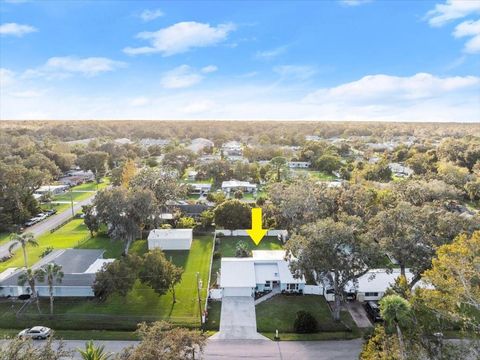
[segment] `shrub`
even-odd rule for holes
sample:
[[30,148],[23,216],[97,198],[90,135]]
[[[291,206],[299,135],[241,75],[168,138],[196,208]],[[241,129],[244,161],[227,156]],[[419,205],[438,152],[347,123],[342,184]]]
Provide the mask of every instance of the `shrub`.
[[221,253],[219,251],[215,251],[213,254],[213,259],[220,259],[221,257]]
[[46,256],[52,252],[54,250],[53,247],[48,247],[41,253],[40,257],[42,258]]
[[241,242],[238,243],[236,247],[236,251],[235,256],[238,257],[249,257],[250,255],[250,250],[246,242],[241,241]]
[[239,190],[235,192],[234,195],[235,199],[242,199],[244,194],[243,195],[243,191]]
[[297,333],[312,333],[317,332],[318,328],[318,323],[316,319],[309,312],[303,311],[298,311],[296,314],[296,318],[294,322],[294,331]]

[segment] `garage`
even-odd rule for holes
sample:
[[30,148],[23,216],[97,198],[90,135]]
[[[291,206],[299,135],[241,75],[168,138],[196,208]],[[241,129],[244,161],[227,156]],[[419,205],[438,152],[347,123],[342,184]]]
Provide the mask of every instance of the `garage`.
[[254,265],[250,258],[222,258],[221,262],[220,281],[220,286],[223,291],[223,297],[252,297],[256,286]]
[[227,287],[223,289],[223,296],[252,296],[253,290],[252,288],[248,287]]

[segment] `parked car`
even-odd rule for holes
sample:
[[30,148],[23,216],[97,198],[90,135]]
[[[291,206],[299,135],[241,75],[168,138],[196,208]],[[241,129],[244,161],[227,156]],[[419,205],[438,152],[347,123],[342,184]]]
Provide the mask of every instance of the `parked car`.
[[48,214],[46,213],[40,213],[38,214],[34,217],[40,219],[40,221],[43,220],[48,217]]
[[19,331],[18,337],[23,338],[42,339],[46,339],[51,336],[52,331],[50,328],[41,326],[33,326],[35,327],[25,329],[20,332]]
[[369,301],[364,304],[364,308],[365,308],[367,314],[373,322],[382,322],[383,320],[380,314],[380,309],[377,303],[373,301]]
[[28,227],[33,225],[40,221],[38,218],[32,218],[28,220],[25,224],[25,226],[27,226]]
[[47,216],[51,216],[57,213],[57,210],[56,209],[53,209],[49,210],[46,212]]

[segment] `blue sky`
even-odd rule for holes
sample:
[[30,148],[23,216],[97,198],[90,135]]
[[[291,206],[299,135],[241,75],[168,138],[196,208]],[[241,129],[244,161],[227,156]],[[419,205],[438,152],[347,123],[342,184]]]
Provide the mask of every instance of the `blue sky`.
[[214,1],[210,2],[192,1],[50,1],[0,0],[0,119],[288,119],[410,121],[480,121],[480,0],[392,1],[381,0],[297,1]]

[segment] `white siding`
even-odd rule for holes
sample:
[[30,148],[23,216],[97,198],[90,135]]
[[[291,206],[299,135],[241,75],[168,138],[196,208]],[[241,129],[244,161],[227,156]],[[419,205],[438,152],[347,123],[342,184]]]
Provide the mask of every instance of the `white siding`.
[[189,250],[191,246],[191,239],[189,238],[185,238],[183,239],[149,239],[148,242],[148,249],[152,249],[159,248],[163,250]]

